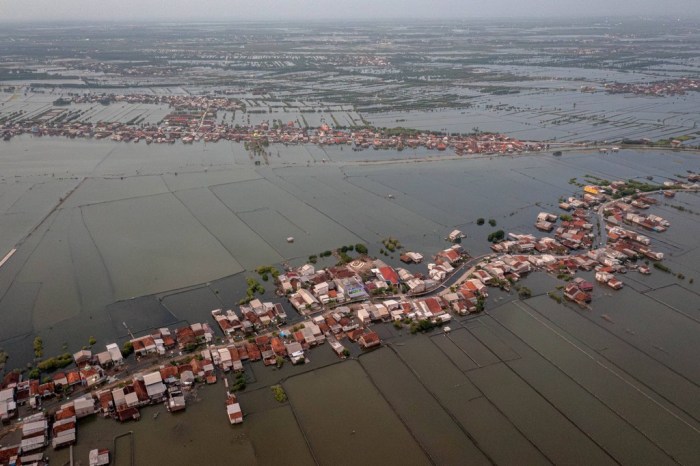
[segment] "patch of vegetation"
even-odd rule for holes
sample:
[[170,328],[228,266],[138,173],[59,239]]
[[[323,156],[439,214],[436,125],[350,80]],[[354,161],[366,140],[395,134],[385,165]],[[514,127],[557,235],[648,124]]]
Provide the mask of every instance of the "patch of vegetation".
[[246,382],[245,373],[241,372],[236,375],[233,385],[231,387],[230,392],[232,393],[240,391],[245,390],[246,386]]
[[43,342],[42,337],[38,336],[33,340],[33,345],[34,353],[37,358],[42,357],[43,353]]
[[308,262],[312,264],[316,264],[317,262],[317,256],[315,255],[310,255],[308,258]]
[[95,345],[97,341],[94,336],[90,336],[89,340],[88,342],[90,346],[91,346]]
[[476,224],[480,226],[484,224],[485,223],[485,219],[483,218],[478,218],[476,222]]
[[560,214],[560,219],[563,221],[567,222],[571,222],[573,219],[573,217],[571,215],[567,214]]
[[360,254],[364,254],[363,255],[368,253],[368,249],[367,248],[364,244],[359,243],[355,245],[355,251]]
[[422,319],[417,322],[412,322],[410,325],[410,333],[415,334],[419,332],[423,333],[433,329],[436,325],[427,319]]
[[505,237],[505,232],[502,230],[497,230],[497,231],[490,233],[487,238],[489,242],[496,243],[503,240]]
[[251,301],[255,298],[255,292],[261,295],[265,293],[265,288],[255,279],[251,277],[246,279],[247,287],[246,294],[246,298],[241,299],[239,302],[240,305],[246,304]]
[[38,363],[37,366],[38,369],[43,372],[47,372],[52,371],[58,368],[62,368],[70,365],[73,361],[72,355],[68,353],[64,353],[64,354],[51,358],[45,360]]
[[340,261],[339,260],[340,265],[346,264],[352,262],[353,258],[346,253],[341,250],[337,251],[339,257]]
[[273,278],[277,278],[279,276],[280,272],[276,267],[267,265],[263,265],[265,266],[260,266],[256,268],[256,272],[266,281],[264,277],[267,275],[272,275]]
[[132,354],[134,352],[133,345],[130,341],[126,341],[123,345],[121,349],[121,353],[125,358]]
[[520,299],[526,299],[531,297],[532,295],[532,290],[527,287],[523,286],[519,286],[517,287],[516,287]]
[[280,403],[284,403],[288,400],[286,393],[281,385],[274,385],[270,387],[270,388],[273,393],[275,400],[279,402]]
[[494,219],[489,219],[488,222],[491,227],[495,227],[497,224],[496,220]]
[[658,270],[668,273],[673,273],[671,269],[662,263],[660,262],[654,262],[652,266]]
[[555,292],[553,291],[551,291],[546,294],[551,298],[560,304],[562,303],[562,297]]
[[393,252],[398,249],[402,249],[403,246],[401,244],[398,240],[398,239],[391,237],[383,239],[382,243],[384,246],[388,251]]

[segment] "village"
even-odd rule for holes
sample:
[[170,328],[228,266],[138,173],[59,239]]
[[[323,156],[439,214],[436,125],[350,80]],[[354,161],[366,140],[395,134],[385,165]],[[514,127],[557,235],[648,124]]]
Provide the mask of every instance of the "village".
[[[452,150],[457,154],[504,154],[539,151],[549,148],[547,144],[535,142],[525,142],[499,134],[488,133],[468,135],[450,134],[402,129],[386,130],[365,125],[351,128],[325,124],[313,128],[300,121],[284,121],[275,119],[252,125],[233,125],[217,121],[217,111],[245,112],[245,106],[237,100],[223,97],[187,96],[159,96],[139,95],[111,95],[73,96],[69,99],[58,99],[53,107],[36,116],[24,119],[22,115],[6,115],[0,119],[0,136],[6,141],[23,134],[29,134],[36,137],[47,136],[88,139],[107,139],[120,142],[172,144],[179,140],[183,143],[228,141],[243,142],[248,149],[264,152],[269,144],[294,145],[298,144],[335,145],[351,145],[353,150],[376,149],[394,149],[398,150],[422,148],[439,151]],[[80,121],[80,111],[70,111],[65,108],[73,102],[81,103],[87,101],[103,102],[106,106],[113,102],[165,104],[174,109],[158,124],[146,124],[138,121],[89,123]]]
[[[302,323],[287,324],[287,313],[280,302],[261,301],[252,293],[240,301],[239,309],[216,309],[211,311],[212,325],[206,321],[173,328],[160,328],[126,340],[123,344],[109,343],[98,353],[94,347],[59,357],[58,362],[41,372],[28,375],[18,370],[5,374],[0,391],[0,418],[3,424],[21,431],[20,443],[0,448],[0,464],[44,464],[43,450],[50,446],[55,449],[73,445],[78,439],[79,419],[91,416],[101,416],[123,422],[140,420],[142,407],[162,403],[170,413],[182,412],[199,384],[216,384],[221,378],[227,389],[226,399],[222,401],[222,413],[232,425],[243,423],[244,415],[235,393],[246,388],[246,365],[260,361],[266,366],[279,367],[286,363],[304,365],[319,347],[328,347],[341,360],[384,344],[372,326],[386,324],[415,333],[439,329],[448,334],[450,320],[483,312],[490,288],[515,289],[522,300],[531,296],[531,290],[517,283],[528,274],[539,270],[565,282],[548,296],[559,302],[570,301],[585,309],[592,300],[593,283],[576,274],[590,271],[600,285],[616,291],[624,287],[619,275],[632,271],[650,275],[652,267],[666,272],[662,253],[652,249],[652,239],[638,232],[637,228],[660,233],[671,227],[668,221],[656,215],[639,213],[657,204],[659,195],[671,199],[679,189],[697,191],[700,187],[689,180],[669,182],[661,189],[653,191],[651,185],[588,178],[594,182],[583,186],[581,194],[560,200],[561,215],[541,211],[533,223],[536,229],[554,235],[541,237],[513,232],[490,235],[492,253],[472,258],[459,244],[465,234],[455,229],[445,239],[453,244],[433,255],[425,273],[413,272],[369,256],[364,245],[345,246],[331,253],[339,259],[337,265],[317,268],[313,261],[281,271],[272,266],[258,267],[257,274],[273,276],[280,300],[286,300],[303,318]],[[424,261],[423,254],[405,250],[395,238],[384,239],[384,246],[401,250],[400,261],[417,265]],[[109,464],[109,450],[102,448],[91,451],[90,465]],[[255,288],[254,278],[248,284]]]
[[645,83],[641,84],[635,83],[613,83],[605,84],[604,88],[607,93],[616,94],[629,94],[653,96],[678,95],[684,95],[690,91],[696,91],[700,90],[700,80],[688,78],[680,78],[682,79],[666,80],[650,83]]

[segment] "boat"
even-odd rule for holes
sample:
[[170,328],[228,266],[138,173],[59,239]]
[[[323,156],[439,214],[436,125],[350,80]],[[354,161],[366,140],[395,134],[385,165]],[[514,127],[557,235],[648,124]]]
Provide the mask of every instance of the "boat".
[[562,151],[554,151],[553,154],[553,156],[562,156]]

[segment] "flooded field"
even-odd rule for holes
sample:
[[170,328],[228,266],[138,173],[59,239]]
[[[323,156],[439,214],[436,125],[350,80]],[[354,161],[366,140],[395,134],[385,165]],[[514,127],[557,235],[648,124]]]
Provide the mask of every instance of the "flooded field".
[[[462,244],[474,255],[487,251],[489,227],[475,225],[478,217],[494,218],[505,231],[534,232],[533,219],[540,210],[555,210],[558,199],[579,189],[567,180],[589,174],[609,179],[652,178],[660,183],[688,170],[700,170],[700,158],[694,153],[630,149],[606,156],[591,152],[572,152],[556,158],[543,154],[497,157],[456,158],[445,155],[427,157],[419,151],[352,151],[337,147],[280,147],[266,165],[256,166],[239,144],[223,143],[194,146],[151,146],[22,137],[5,144],[1,156],[4,169],[0,189],[0,239],[5,253],[15,246],[18,252],[0,269],[0,344],[21,364],[30,356],[32,334],[42,334],[48,355],[81,347],[88,332],[104,343],[124,335],[124,321],[134,332],[182,320],[207,320],[212,307],[234,306],[244,289],[245,274],[261,264],[296,263],[313,254],[345,244],[366,243],[375,254],[383,237],[396,236],[406,247],[430,255],[444,246],[445,233],[456,227],[468,234]],[[697,251],[686,231],[697,227],[699,217],[691,213],[698,196],[681,194],[658,208],[677,227],[657,236],[673,270],[691,276]],[[166,298],[147,305],[123,300],[157,293]],[[38,161],[50,146],[52,155],[49,167]],[[202,285],[192,292],[178,292],[178,288]],[[648,289],[639,278],[639,291]],[[398,256],[386,258],[398,265]]]

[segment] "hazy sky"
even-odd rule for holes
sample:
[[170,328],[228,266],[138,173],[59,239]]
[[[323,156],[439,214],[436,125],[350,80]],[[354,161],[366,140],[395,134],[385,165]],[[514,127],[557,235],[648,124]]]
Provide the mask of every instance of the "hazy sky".
[[215,20],[306,19],[344,18],[355,19],[425,18],[439,18],[518,17],[656,15],[685,17],[700,17],[700,0],[183,0],[182,0],[0,0],[0,21],[129,20],[166,20],[211,19]]

